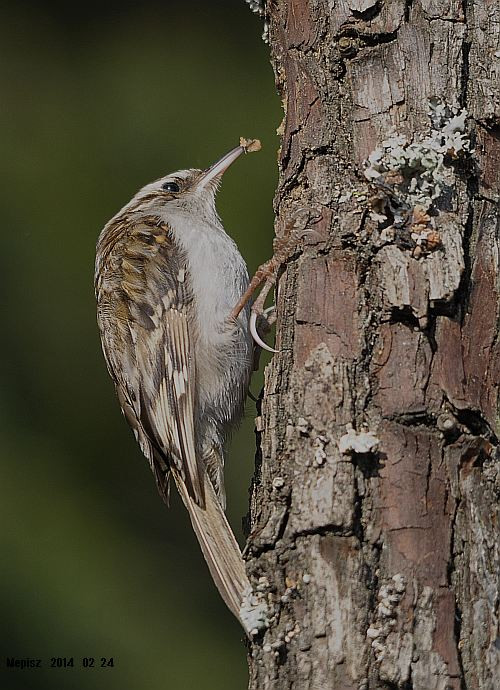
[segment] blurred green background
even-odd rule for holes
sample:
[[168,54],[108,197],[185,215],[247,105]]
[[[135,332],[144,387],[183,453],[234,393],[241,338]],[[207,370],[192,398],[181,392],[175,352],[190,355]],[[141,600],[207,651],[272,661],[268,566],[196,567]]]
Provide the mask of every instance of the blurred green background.
[[[39,689],[50,688],[148,690],[196,688],[237,690],[246,687],[246,660],[241,631],[222,603],[210,579],[184,511],[175,495],[168,511],[161,502],[148,467],[122,417],[102,358],[95,320],[93,269],[95,241],[102,226],[143,184],[182,167],[205,167],[237,143],[240,135],[262,139],[263,152],[240,159],[226,176],[217,204],[227,230],[235,238],[251,270],[271,254],[272,198],[276,181],[276,129],[282,116],[266,46],[261,40],[262,24],[242,0],[84,4],[19,2],[1,5],[0,74],[1,187],[2,381],[0,396],[1,462],[1,591],[0,688]],[[245,421],[229,452],[227,478],[230,520],[240,536],[254,456],[253,419],[256,407],[250,401]],[[6,670],[6,657],[43,657],[45,669],[33,671]],[[81,657],[114,657],[115,668],[80,670]],[[75,657],[74,669],[46,669],[52,657]]]

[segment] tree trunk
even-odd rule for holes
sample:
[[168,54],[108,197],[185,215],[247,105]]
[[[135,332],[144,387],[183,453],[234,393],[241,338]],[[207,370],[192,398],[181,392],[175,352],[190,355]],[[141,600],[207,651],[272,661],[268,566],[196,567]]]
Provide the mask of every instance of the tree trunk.
[[285,111],[279,160],[280,180],[275,200],[278,236],[303,230],[304,238],[281,272],[277,291],[279,352],[267,368],[261,414],[257,421],[259,456],[251,497],[248,569],[274,610],[267,633],[250,646],[250,689],[353,690],[401,688],[418,690],[495,689],[500,675],[498,632],[498,436],[499,328],[500,9],[496,0],[270,0],[266,7],[273,64]]

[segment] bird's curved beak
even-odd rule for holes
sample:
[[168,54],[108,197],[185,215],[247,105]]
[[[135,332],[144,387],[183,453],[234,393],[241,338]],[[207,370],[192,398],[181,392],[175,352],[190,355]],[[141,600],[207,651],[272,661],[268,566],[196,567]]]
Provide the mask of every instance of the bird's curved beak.
[[206,187],[210,182],[217,181],[232,163],[246,150],[242,145],[236,147],[227,153],[219,160],[203,172],[197,183],[198,188],[202,189]]

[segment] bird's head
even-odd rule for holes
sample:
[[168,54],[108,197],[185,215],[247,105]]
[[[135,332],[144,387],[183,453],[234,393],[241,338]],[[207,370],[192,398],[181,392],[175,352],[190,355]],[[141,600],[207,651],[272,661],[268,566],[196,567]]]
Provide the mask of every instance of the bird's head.
[[222,176],[227,169],[241,154],[247,150],[245,146],[241,145],[231,150],[210,167],[204,170],[194,169],[182,170],[172,173],[145,186],[138,192],[124,210],[142,215],[155,215],[167,221],[178,215],[189,215],[193,217],[203,218],[208,221],[216,221],[217,217],[215,206],[215,198]]

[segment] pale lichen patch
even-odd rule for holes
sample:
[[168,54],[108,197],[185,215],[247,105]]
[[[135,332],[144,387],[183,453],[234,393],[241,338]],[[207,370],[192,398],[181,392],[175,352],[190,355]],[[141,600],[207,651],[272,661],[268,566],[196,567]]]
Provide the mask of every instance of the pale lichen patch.
[[375,433],[371,431],[357,431],[353,429],[351,425],[348,425],[347,433],[340,438],[338,444],[339,449],[342,454],[357,453],[369,453],[374,451],[378,446],[380,442]]
[[263,598],[261,593],[257,593],[250,589],[246,594],[243,600],[240,608],[239,615],[245,629],[251,636],[255,636],[268,627],[268,609],[267,604]]
[[386,658],[388,650],[388,637],[393,631],[395,626],[398,613],[398,605],[404,594],[406,587],[406,581],[402,574],[399,573],[394,575],[391,579],[380,586],[377,596],[378,602],[375,611],[375,617],[365,633],[370,642],[375,658],[376,662],[380,663]]
[[395,177],[394,193],[410,208],[420,206],[424,209],[429,209],[442,192],[445,186],[452,183],[454,175],[452,169],[446,165],[446,156],[453,158],[470,151],[470,141],[465,131],[467,110],[454,111],[437,99],[432,99],[429,103],[429,115],[431,122],[431,129],[429,135],[424,137],[417,135],[410,142],[405,135],[395,132],[370,154],[365,164],[364,175],[368,180],[390,184]]
[[415,134],[411,140],[406,136],[395,131],[370,154],[365,162],[364,176],[370,181],[373,193],[369,200],[371,210],[370,219],[380,227],[379,243],[384,244],[395,242],[412,250],[413,257],[417,259],[443,246],[440,229],[438,200],[446,193],[451,191],[455,182],[455,172],[452,164],[457,159],[470,153],[470,140],[466,130],[467,110],[453,109],[436,98],[429,101],[430,128],[427,134]]

